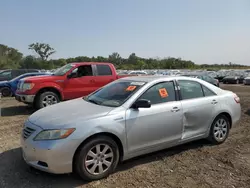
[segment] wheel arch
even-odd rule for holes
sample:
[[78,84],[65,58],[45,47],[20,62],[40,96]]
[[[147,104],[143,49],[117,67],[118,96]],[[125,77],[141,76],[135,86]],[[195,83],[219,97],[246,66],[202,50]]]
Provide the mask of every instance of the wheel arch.
[[229,121],[230,125],[230,130],[232,127],[232,119],[231,115],[227,112],[223,112],[219,113],[214,119],[213,122],[214,124],[215,119],[220,116],[223,115],[227,117]]
[[72,166],[73,164],[72,168],[74,171],[75,162],[77,154],[82,146],[90,140],[95,138],[99,136],[105,136],[109,137],[115,141],[118,146],[119,154],[119,161],[122,161],[124,154],[124,147],[121,141],[115,134],[107,132],[99,132],[101,133],[96,133],[88,137],[83,141],[81,143],[77,148],[73,156],[73,161]]
[[60,100],[60,102],[63,98],[61,93],[57,88],[53,87],[46,87],[39,89],[37,93],[36,94],[34,101],[36,101],[40,94],[44,92],[51,91],[49,92],[53,92],[57,94]]

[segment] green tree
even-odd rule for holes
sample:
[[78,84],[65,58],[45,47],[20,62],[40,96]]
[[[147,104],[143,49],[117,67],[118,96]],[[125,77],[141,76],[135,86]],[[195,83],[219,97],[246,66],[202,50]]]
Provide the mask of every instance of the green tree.
[[34,50],[40,57],[43,61],[46,61],[48,58],[50,56],[56,52],[49,44],[41,43],[40,43],[36,42],[38,43],[33,43],[29,45],[29,49]]
[[118,52],[114,52],[110,55],[109,56],[108,58],[109,62],[110,62],[118,66],[120,66],[122,62],[122,59]]
[[7,46],[2,44],[0,44],[0,69],[15,68],[19,68],[19,64],[22,58],[23,54],[18,51],[18,50]]
[[38,69],[43,68],[44,65],[41,63],[41,59],[39,59],[33,56],[30,55],[25,57],[21,60],[20,64],[20,68],[29,69],[34,69],[32,68]]

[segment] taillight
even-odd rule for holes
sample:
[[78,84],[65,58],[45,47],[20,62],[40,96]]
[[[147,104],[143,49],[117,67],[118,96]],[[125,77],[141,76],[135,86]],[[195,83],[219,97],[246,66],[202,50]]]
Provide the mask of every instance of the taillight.
[[234,99],[236,103],[240,103],[240,99],[235,93]]

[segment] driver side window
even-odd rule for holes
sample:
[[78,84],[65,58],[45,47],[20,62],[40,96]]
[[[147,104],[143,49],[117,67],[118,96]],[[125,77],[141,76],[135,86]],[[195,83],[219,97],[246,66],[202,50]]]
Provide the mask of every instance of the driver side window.
[[90,65],[82,65],[84,66],[80,66],[74,69],[71,74],[74,76],[71,78],[79,78],[85,76],[93,76],[92,66]]
[[148,89],[145,93],[141,95],[139,99],[146,99],[150,101],[152,105],[155,104],[163,103],[172,101],[176,101],[176,97],[174,84],[171,80],[170,82],[165,82],[159,83],[155,85]]

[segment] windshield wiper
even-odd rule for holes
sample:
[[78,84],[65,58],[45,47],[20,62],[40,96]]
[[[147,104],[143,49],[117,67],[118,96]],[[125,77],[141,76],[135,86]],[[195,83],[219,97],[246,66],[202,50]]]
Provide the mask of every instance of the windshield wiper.
[[100,104],[96,101],[91,99],[85,99],[87,101],[98,105]]

